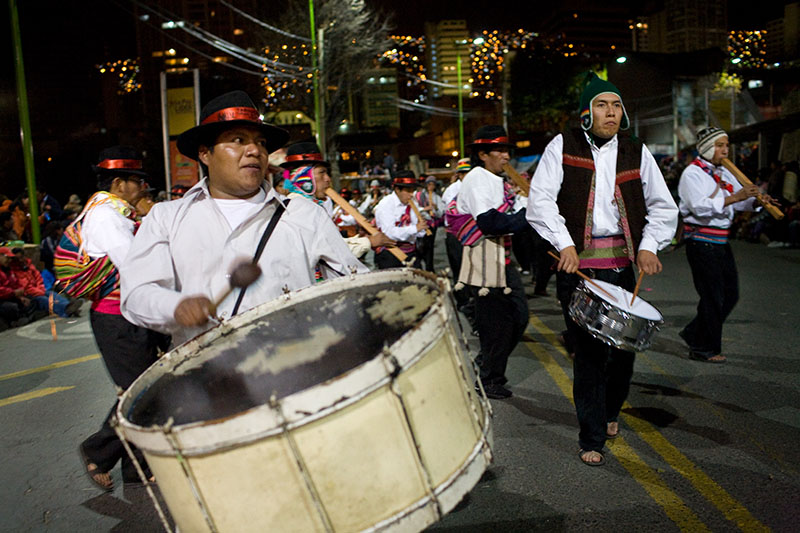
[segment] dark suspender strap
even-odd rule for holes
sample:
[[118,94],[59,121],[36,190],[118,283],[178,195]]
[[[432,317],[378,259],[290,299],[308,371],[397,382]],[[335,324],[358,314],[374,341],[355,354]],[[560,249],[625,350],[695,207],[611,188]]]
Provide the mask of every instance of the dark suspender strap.
[[[253,264],[257,264],[264,249],[279,220],[288,206],[289,200],[284,204],[278,201],[278,206],[263,234],[258,245],[253,258]],[[240,291],[236,302],[232,312],[231,316],[235,316],[237,313],[244,296],[247,287],[243,287]]]

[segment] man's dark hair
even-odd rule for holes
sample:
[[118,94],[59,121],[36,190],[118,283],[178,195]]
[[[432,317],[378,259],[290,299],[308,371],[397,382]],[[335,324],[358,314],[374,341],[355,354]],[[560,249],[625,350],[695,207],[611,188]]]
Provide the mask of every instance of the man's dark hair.
[[0,212],[0,224],[3,224],[7,221],[12,219],[12,213],[6,211],[4,212]]
[[479,157],[478,153],[482,151],[485,153],[489,153],[484,150],[473,149],[470,158],[470,164],[472,168],[477,166],[484,167],[484,163]]

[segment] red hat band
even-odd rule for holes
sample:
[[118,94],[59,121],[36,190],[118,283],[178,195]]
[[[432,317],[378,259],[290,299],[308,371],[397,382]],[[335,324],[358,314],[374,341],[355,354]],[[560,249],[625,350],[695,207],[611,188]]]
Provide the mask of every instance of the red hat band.
[[321,158],[321,154],[315,153],[308,154],[299,154],[291,155],[286,157],[286,162],[302,161],[315,162],[323,162],[325,161]]
[[106,159],[98,164],[97,167],[108,169],[142,169],[142,160],[124,159]]
[[508,144],[509,142],[508,137],[498,137],[494,139],[476,139],[473,144]]
[[418,181],[414,178],[410,177],[399,177],[401,178],[396,178],[393,180],[393,184],[396,185],[416,185]]
[[222,122],[237,120],[244,120],[261,123],[259,112],[255,109],[247,107],[233,107],[220,110],[210,115],[200,123],[204,125],[211,123]]

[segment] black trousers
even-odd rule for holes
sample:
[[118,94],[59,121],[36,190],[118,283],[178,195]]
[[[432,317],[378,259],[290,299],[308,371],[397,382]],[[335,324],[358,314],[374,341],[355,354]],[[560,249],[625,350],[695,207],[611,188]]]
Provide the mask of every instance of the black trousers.
[[477,295],[479,288],[470,286],[475,302],[475,326],[478,332],[480,344],[480,352],[476,359],[482,382],[486,384],[505,384],[507,380],[505,374],[508,358],[522,337],[529,319],[529,309],[520,274],[513,265],[506,265],[506,284],[511,290],[510,294],[504,294],[503,289],[497,288],[489,289],[489,294],[484,296]]
[[432,235],[426,235],[419,239],[417,252],[420,259],[421,267],[430,272],[434,272],[434,253],[435,239],[437,228],[429,228]]
[[[579,445],[581,449],[601,451],[606,441],[606,427],[608,422],[616,421],[621,408],[628,395],[633,369],[635,353],[614,348],[594,338],[568,316],[569,299],[581,280],[577,275],[557,272],[557,292],[569,333],[575,347],[573,393],[579,427]],[[585,271],[591,277],[617,285],[631,292],[636,284],[632,266],[622,269],[606,269]]]
[[[387,248],[382,251],[375,254],[375,263],[378,269],[399,268],[404,266],[400,260],[391,253]],[[415,251],[411,253],[407,254],[408,260],[412,261],[412,266],[415,268],[419,268],[420,261]]]
[[[167,349],[170,341],[169,337],[148,329],[133,325],[122,316],[91,311],[90,320],[95,339],[107,369],[115,385],[124,390],[128,388],[136,378],[157,360],[158,348]],[[134,466],[110,423],[117,406],[116,401],[99,431],[88,437],[81,445],[84,454],[104,472],[109,472],[121,459],[123,482],[137,482],[139,478]],[[132,446],[136,456],[148,476],[149,471],[140,451]]]
[[730,244],[713,244],[687,240],[686,245],[686,254],[691,270],[695,288],[700,298],[697,308],[697,316],[682,330],[681,335],[695,354],[708,358],[721,353],[721,343],[723,324],[739,299],[738,275],[735,261]]

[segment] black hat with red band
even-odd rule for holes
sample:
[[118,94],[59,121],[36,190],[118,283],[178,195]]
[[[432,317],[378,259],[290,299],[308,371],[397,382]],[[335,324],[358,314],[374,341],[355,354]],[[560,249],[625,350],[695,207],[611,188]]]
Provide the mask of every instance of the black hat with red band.
[[141,153],[133,147],[125,146],[115,146],[105,149],[100,152],[97,165],[91,165],[92,170],[99,176],[103,178],[114,176],[125,177],[125,176],[148,177],[148,174],[142,170],[143,164],[143,159]]
[[290,170],[301,166],[322,165],[330,170],[331,164],[324,159],[317,144],[313,142],[299,142],[289,146],[287,149],[286,160],[280,166]]
[[473,142],[468,145],[474,152],[481,151],[489,152],[493,150],[510,149],[515,147],[510,143],[508,135],[503,127],[498,125],[487,125],[479,128],[475,134]]
[[259,129],[266,139],[266,147],[268,151],[272,152],[282,147],[289,138],[289,133],[285,130],[264,122],[260,118],[259,112],[255,105],[245,92],[239,90],[226,93],[211,100],[201,109],[200,124],[182,133],[177,140],[177,146],[180,153],[192,159],[197,160],[199,146],[205,144],[213,144],[219,134],[230,129],[242,126]]
[[418,184],[417,179],[413,171],[409,170],[401,170],[394,173],[393,178],[392,185],[395,187],[412,188],[416,188]]

